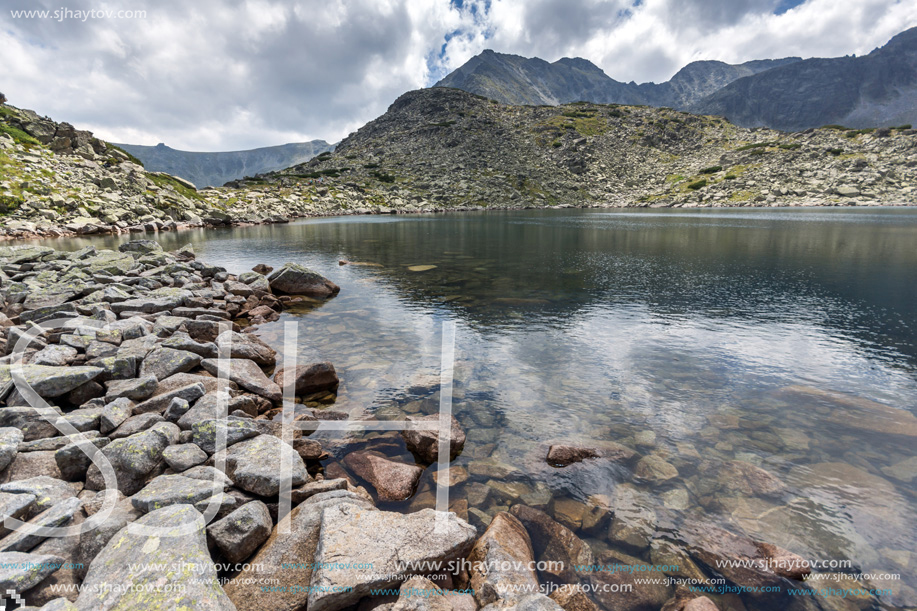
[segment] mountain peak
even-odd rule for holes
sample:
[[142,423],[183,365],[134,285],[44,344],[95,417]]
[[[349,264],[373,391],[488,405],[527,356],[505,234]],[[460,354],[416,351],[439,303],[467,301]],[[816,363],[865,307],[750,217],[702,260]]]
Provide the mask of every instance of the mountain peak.
[[433,86],[457,88],[513,105],[555,105],[577,101],[656,106],[724,116],[744,126],[767,126],[789,131],[829,124],[841,124],[857,127],[894,126],[917,122],[917,30],[916,26],[902,32],[867,56],[804,60],[798,57],[756,60],[734,65],[712,59],[690,62],[665,83],[622,83],[610,77],[588,59],[564,57],[554,62],[485,50]]

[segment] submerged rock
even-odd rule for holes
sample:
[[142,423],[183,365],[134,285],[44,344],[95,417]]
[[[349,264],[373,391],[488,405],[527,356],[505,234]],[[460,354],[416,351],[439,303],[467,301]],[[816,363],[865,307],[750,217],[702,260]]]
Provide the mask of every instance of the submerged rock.
[[534,570],[535,562],[534,552],[526,529],[518,519],[506,512],[500,512],[494,517],[486,531],[475,543],[468,557],[470,565],[470,585],[474,592],[474,598],[482,608],[492,604],[504,608],[511,607],[515,608],[532,606],[543,609],[559,611],[560,607],[543,594],[529,594],[538,591],[539,582]]
[[564,445],[551,445],[548,451],[546,459],[547,463],[555,467],[565,467],[584,460],[592,458],[598,458],[600,454],[599,450],[595,448],[587,448]]
[[[339,379],[333,366],[329,361],[307,365],[298,365],[293,373],[294,395],[305,396],[322,391],[335,391],[339,384]],[[274,375],[274,382],[282,388],[288,383],[287,378],[289,372],[286,368],[282,368]]]
[[392,461],[379,454],[363,451],[349,453],[344,459],[344,464],[360,477],[368,482],[376,489],[381,501],[397,501],[404,500],[413,495],[423,471],[420,467]]
[[653,454],[642,457],[636,466],[635,475],[638,477],[652,483],[660,483],[678,477],[679,474],[677,468],[660,457]]
[[[418,428],[418,423],[440,425],[440,418],[438,414],[421,417],[408,416],[406,420],[406,429],[402,431],[401,435],[410,451],[427,463],[437,462],[439,450],[440,430],[422,430]],[[453,460],[461,453],[466,440],[466,436],[455,416],[451,416],[449,436],[449,460]]]
[[798,555],[768,543],[757,542],[708,524],[694,523],[683,526],[680,532],[687,544],[688,552],[700,561],[720,573],[735,584],[747,587],[758,587],[780,585],[782,578],[801,580],[810,573],[807,562]]
[[509,512],[525,526],[530,538],[536,560],[545,562],[546,568],[541,573],[549,579],[566,583],[577,583],[580,579],[580,574],[573,569],[577,565],[588,566],[596,563],[591,549],[579,537],[545,513],[536,509],[522,505],[514,505]]

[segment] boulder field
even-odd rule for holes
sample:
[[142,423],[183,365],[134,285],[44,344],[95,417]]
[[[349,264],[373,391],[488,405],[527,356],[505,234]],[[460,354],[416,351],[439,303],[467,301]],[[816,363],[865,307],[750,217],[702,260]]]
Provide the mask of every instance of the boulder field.
[[[276,320],[298,302],[332,299],[341,290],[330,280],[294,262],[274,270],[264,264],[240,275],[198,260],[191,245],[168,253],[154,240],[134,240],[108,251],[89,246],[70,253],[35,244],[0,247],[0,589],[15,591],[29,609],[85,611],[131,609],[338,611],[345,608],[432,611],[523,609],[558,611],[731,608],[733,599],[706,597],[666,583],[651,585],[634,581],[640,573],[607,572],[602,566],[646,563],[626,551],[679,560],[675,575],[703,577],[716,570],[733,583],[747,587],[787,583],[806,577],[805,561],[786,550],[705,524],[682,525],[683,541],[660,540],[662,517],[635,509],[639,495],[631,484],[619,484],[616,500],[575,516],[556,503],[552,515],[523,501],[481,521],[483,497],[469,493],[448,512],[397,505],[417,496],[418,482],[440,459],[440,432],[422,427],[440,416],[413,417],[402,434],[392,437],[407,450],[397,459],[360,445],[327,447],[308,437],[323,421],[349,418],[330,408],[341,381],[332,363],[307,363],[285,368],[277,352],[255,334],[259,326]],[[598,448],[553,444],[538,460],[542,469],[580,469],[602,460],[633,466],[638,480],[662,485],[676,468],[654,454],[643,455],[610,441]],[[765,471],[734,464],[727,481],[764,495],[780,495],[782,485]],[[454,417],[449,422],[449,461],[461,455],[467,434]],[[514,499],[514,482],[499,481],[468,485]],[[607,531],[618,547],[600,549],[582,537]],[[291,416],[297,427],[284,427],[284,396],[295,396]],[[454,487],[470,477],[463,467],[452,466],[449,479]],[[716,569],[724,560],[747,561],[740,568]]]

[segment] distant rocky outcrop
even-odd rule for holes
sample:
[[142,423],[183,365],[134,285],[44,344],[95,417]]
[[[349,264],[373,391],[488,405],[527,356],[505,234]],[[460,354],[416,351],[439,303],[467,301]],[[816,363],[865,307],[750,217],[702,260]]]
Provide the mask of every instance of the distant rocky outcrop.
[[476,56],[437,83],[433,87],[453,87],[510,104],[529,105],[555,105],[578,101],[670,107],[695,113],[723,116],[737,125],[794,131],[834,124],[858,128],[899,126],[917,123],[917,28],[912,28],[896,36],[886,45],[863,57],[852,56],[828,59],[805,59],[792,57],[776,60],[757,60],[735,65],[714,61],[691,62],[665,83],[622,83],[611,78],[589,61],[581,58],[564,58],[552,63],[536,58],[529,59],[487,50]]
[[221,186],[227,182],[248,176],[278,170],[302,163],[324,152],[333,150],[335,146],[323,140],[315,140],[308,142],[287,144],[248,150],[224,152],[193,152],[174,149],[161,143],[155,146],[124,144],[116,145],[141,160],[148,170],[163,172],[186,179],[198,187]]

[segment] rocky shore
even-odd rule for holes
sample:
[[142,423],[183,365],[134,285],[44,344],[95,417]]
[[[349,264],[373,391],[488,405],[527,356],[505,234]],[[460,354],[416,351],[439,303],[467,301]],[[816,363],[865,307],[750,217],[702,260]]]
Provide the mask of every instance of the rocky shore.
[[72,126],[5,104],[0,105],[0,239],[163,231],[197,227],[287,222],[293,218],[359,214],[382,214],[562,207],[690,207],[915,205],[917,196],[917,132],[909,127],[853,130],[832,126],[795,133],[739,128],[718,117],[697,116],[668,109],[574,103],[557,107],[510,107],[462,91],[436,88],[405,93],[381,116],[342,141],[336,150],[294,167],[233,182],[219,188],[200,189],[180,178],[146,170],[124,151]]
[[[337,450],[343,467],[309,433],[322,421],[348,417],[332,407],[339,380],[332,363],[304,363],[291,370],[253,331],[296,302],[331,300],[340,289],[331,281],[293,262],[274,270],[264,264],[238,276],[196,259],[191,245],[167,253],[154,241],[137,239],[108,252],[91,246],[70,253],[33,245],[0,246],[0,432],[0,587],[24,597],[26,608],[43,610],[168,609],[331,611],[342,609],[473,611],[479,608],[569,611],[666,609],[691,611],[742,608],[736,595],[701,595],[681,585],[639,583],[640,573],[605,570],[602,566],[647,564],[624,550],[650,549],[653,564],[674,566],[660,576],[705,580],[716,574],[746,589],[794,582],[809,573],[802,559],[785,550],[702,523],[683,525],[676,540],[656,538],[640,506],[597,501],[573,523],[547,513],[544,503],[513,503],[509,510],[467,522],[475,507],[471,494],[442,514],[429,507],[408,514],[385,509],[386,504],[413,498],[421,475],[439,459],[439,433],[417,425],[397,435],[414,457],[413,464],[392,459],[373,449]],[[539,459],[546,469],[575,469],[596,460],[627,464],[641,481],[664,482],[675,468],[655,455],[641,456],[627,447],[612,443],[600,448],[554,445]],[[764,495],[779,493],[782,484],[761,468],[737,462],[734,478]],[[624,548],[595,550],[577,534],[607,532]],[[448,459],[461,455],[466,433],[453,417]],[[296,397],[293,432],[281,424],[284,391]],[[280,467],[288,460],[292,490],[285,496]],[[452,486],[462,484],[462,469],[453,469]],[[721,567],[724,559],[745,564]]]

